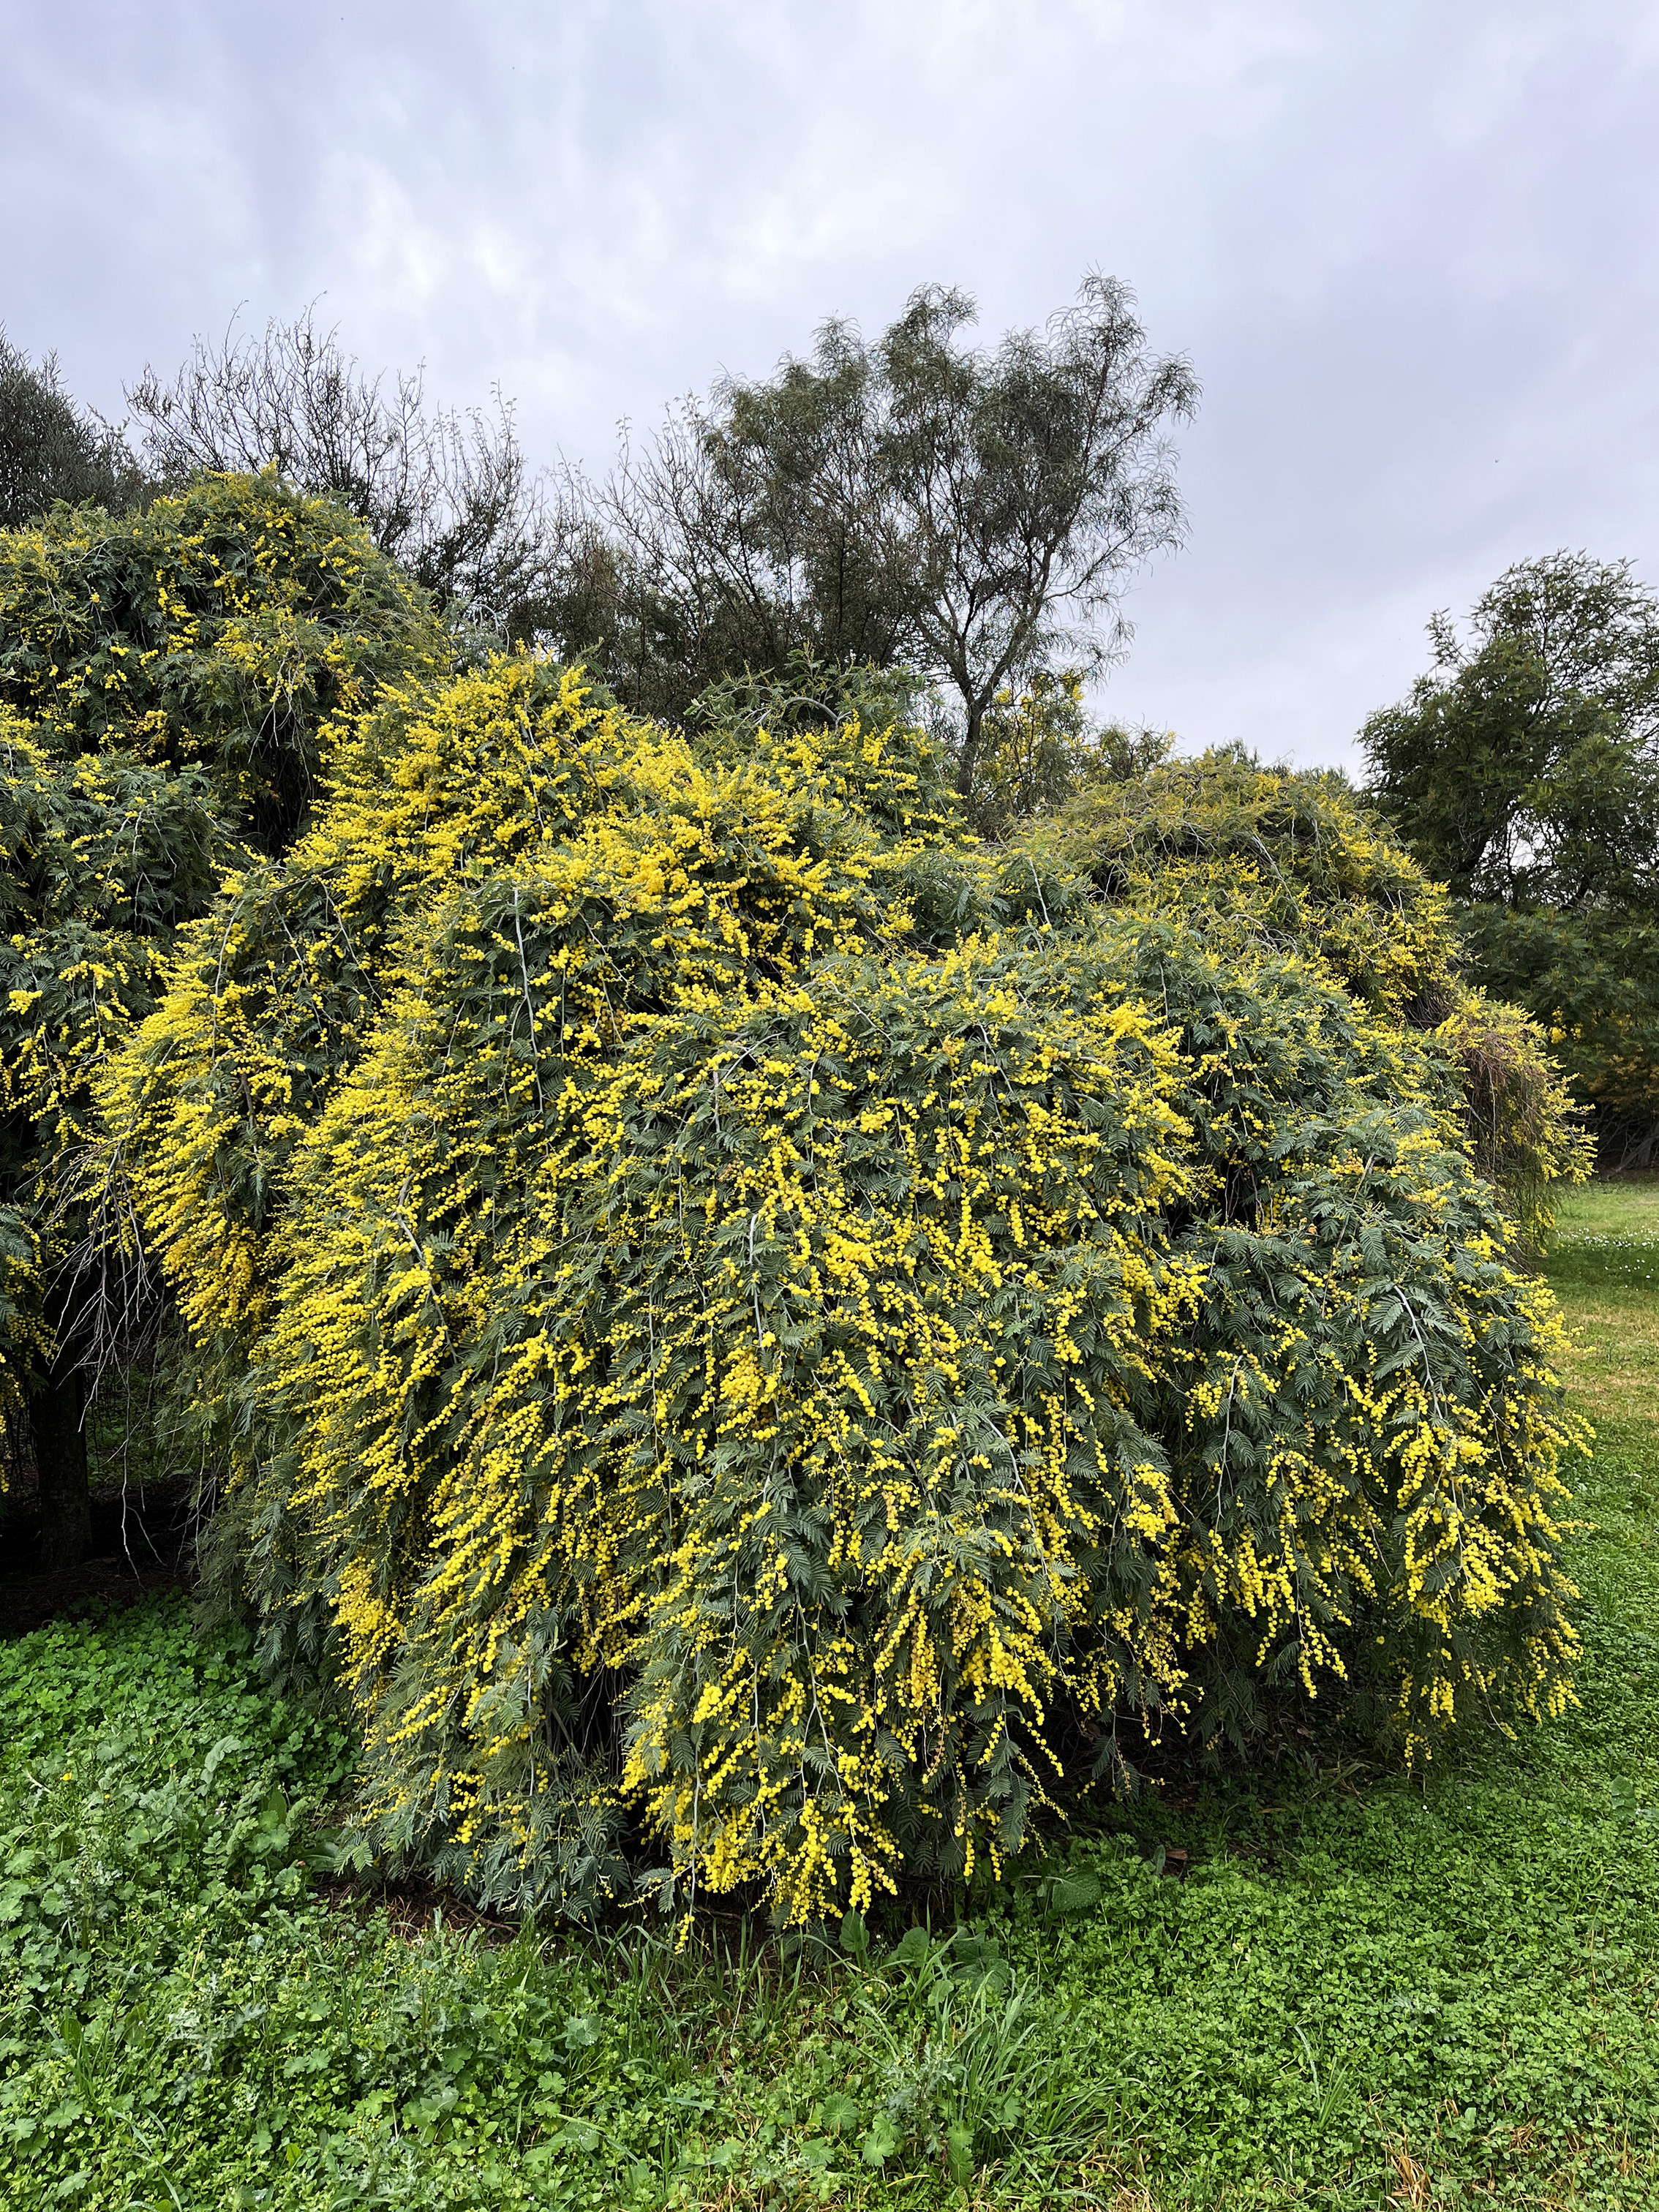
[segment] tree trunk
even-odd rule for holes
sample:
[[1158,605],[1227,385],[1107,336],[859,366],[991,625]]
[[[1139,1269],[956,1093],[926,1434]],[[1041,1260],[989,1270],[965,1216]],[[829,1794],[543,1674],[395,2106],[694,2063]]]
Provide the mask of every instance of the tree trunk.
[[80,1565],[90,1549],[91,1530],[88,1450],[84,1427],[85,1395],[83,1377],[73,1359],[62,1353],[43,1382],[28,1395],[28,1413],[39,1482],[42,1540],[42,1563],[45,1572],[64,1572]]
[[958,795],[965,800],[972,797],[983,720],[982,708],[970,702],[967,707],[966,722],[963,740],[958,760],[957,787]]

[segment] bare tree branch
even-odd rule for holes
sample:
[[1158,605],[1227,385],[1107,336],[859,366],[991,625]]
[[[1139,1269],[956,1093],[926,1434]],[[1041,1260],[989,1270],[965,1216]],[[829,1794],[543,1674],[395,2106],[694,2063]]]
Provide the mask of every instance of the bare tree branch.
[[270,467],[298,491],[335,497],[366,522],[379,548],[409,569],[447,608],[509,635],[524,636],[544,627],[544,604],[561,562],[566,520],[542,477],[529,471],[516,438],[513,406],[495,390],[493,411],[427,408],[423,370],[370,376],[341,347],[336,329],[320,331],[309,307],[293,324],[268,323],[262,337],[226,336],[216,348],[198,337],[189,360],[168,384],[149,368],[126,396],[156,476],[176,483],[204,471],[255,473]]

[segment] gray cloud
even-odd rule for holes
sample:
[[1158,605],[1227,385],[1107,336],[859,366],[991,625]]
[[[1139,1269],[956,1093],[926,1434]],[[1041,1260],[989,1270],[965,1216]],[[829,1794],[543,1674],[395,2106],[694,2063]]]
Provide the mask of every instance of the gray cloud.
[[292,312],[315,295],[366,362],[428,361],[434,389],[464,401],[497,381],[518,399],[527,446],[604,463],[620,416],[641,422],[724,369],[761,373],[832,310],[878,326],[921,280],[960,282],[978,294],[987,332],[1042,319],[1096,263],[1134,283],[1155,343],[1189,353],[1206,386],[1202,417],[1183,442],[1193,543],[1138,584],[1135,647],[1106,695],[1121,714],[1311,761],[1347,759],[1358,720],[1410,680],[1431,608],[1465,604],[1508,561],[1567,543],[1651,562],[1659,479],[1653,129],[1659,10],[1650,0],[1404,0],[1368,9],[1313,0],[915,0],[903,9],[834,0],[566,0],[566,4],[62,5],[50,12],[9,2],[0,92],[0,179],[11,215],[0,266],[0,319],[31,349],[56,345],[73,387],[108,410],[145,359],[170,368],[196,331]]

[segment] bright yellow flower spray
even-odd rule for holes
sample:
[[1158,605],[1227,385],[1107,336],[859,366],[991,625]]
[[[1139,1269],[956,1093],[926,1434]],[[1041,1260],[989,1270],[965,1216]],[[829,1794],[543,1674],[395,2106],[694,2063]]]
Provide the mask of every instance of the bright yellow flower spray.
[[788,744],[696,744],[595,703],[579,681],[521,658],[383,701],[335,756],[329,801],[288,865],[245,873],[183,945],[167,995],[110,1083],[106,1104],[229,1425],[238,1560],[275,1650],[331,1656],[362,1718],[368,1834],[495,1899],[582,1911],[643,1881],[666,1896],[756,1884],[788,1921],[865,1903],[915,1869],[960,1874],[1018,1849],[1033,1802],[1124,1769],[1139,1723],[1248,1729],[1266,1685],[1377,1677],[1419,1745],[1468,1697],[1558,1709],[1574,1649],[1555,1560],[1562,1449],[1547,1297],[1503,1265],[1504,1219],[1463,1149],[1460,1075],[1445,1042],[1355,994],[1336,965],[1252,922],[1243,885],[1206,933],[1201,894],[1101,902],[1082,866],[955,832],[915,734],[847,728]]

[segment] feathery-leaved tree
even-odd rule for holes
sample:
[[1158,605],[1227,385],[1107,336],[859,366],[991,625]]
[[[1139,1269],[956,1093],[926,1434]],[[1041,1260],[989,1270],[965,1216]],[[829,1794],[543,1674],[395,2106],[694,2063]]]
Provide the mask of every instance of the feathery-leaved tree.
[[708,682],[747,670],[777,675],[803,646],[825,661],[909,665],[949,688],[958,710],[957,785],[973,788],[986,717],[1000,692],[1060,649],[1080,666],[1105,661],[1127,635],[1120,603],[1125,581],[1151,555],[1180,543],[1182,524],[1170,432],[1194,410],[1198,386],[1185,361],[1152,351],[1125,285],[1096,273],[1043,331],[1011,331],[991,350],[961,343],[975,310],[963,291],[925,287],[874,343],[844,319],[824,324],[810,360],[787,359],[769,380],[726,380],[703,402],[683,402],[649,443],[627,453],[606,487],[582,495],[590,517],[585,553],[571,561],[556,621],[569,650],[594,653],[622,695],[648,712],[678,717]]

